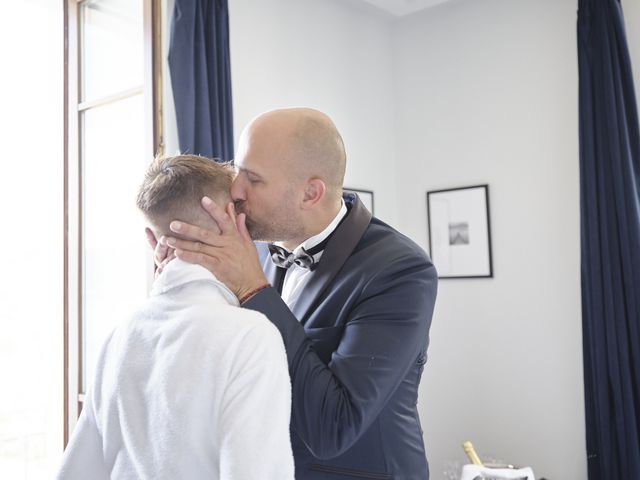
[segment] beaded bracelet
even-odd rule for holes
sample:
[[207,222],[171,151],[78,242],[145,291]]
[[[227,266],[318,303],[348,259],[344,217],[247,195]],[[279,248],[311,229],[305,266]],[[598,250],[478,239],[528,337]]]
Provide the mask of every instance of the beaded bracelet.
[[253,290],[241,298],[239,300],[240,305],[244,304],[244,303],[255,295],[259,292],[272,286],[268,283],[266,284],[261,286]]

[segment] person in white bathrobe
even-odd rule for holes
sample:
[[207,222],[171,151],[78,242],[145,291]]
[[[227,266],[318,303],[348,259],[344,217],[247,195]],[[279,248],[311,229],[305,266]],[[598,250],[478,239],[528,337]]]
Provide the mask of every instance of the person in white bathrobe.
[[[283,342],[277,328],[258,312],[240,309],[237,297],[203,267],[176,259],[167,263],[155,280],[149,298],[130,318],[111,333],[103,346],[82,412],[65,451],[57,479],[158,479],[290,480],[295,477],[289,431],[291,390]],[[212,221],[200,208],[200,200],[204,195],[226,201],[233,176],[232,170],[202,157],[184,155],[157,159],[150,168],[138,195],[138,206],[144,214],[156,238],[169,231],[168,222],[176,217],[212,229]]]

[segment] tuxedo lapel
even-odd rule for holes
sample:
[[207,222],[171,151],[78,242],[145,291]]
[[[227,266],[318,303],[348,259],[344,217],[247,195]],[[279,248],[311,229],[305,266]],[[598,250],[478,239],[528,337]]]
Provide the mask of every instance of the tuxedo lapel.
[[298,299],[291,309],[297,319],[304,325],[311,308],[317,299],[325,290],[335,277],[362,237],[368,226],[372,217],[371,213],[366,209],[356,195],[355,200],[347,216],[334,232],[325,249],[316,269],[311,275]]

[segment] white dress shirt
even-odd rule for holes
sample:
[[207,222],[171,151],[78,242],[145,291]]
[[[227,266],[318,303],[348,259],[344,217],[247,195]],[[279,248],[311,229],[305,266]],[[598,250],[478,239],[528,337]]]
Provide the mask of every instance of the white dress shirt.
[[176,259],[170,262],[155,282],[150,297],[126,323],[116,328],[106,341],[98,360],[93,386],[89,389],[82,412],[64,455],[57,479],[155,479],[294,480],[294,469],[289,430],[291,391],[286,355],[280,334],[269,320],[258,312],[238,308],[237,298],[205,268]]
[[[281,297],[289,307],[291,309],[299,297],[308,278],[311,273],[310,269],[301,267],[294,263],[287,270],[284,280]],[[301,252],[302,248],[308,251],[325,240],[337,227],[347,213],[347,209],[344,200],[342,200],[341,207],[338,213],[326,228],[318,234],[311,237],[294,249],[292,253],[297,254]],[[322,251],[313,256],[315,262],[319,261],[324,251]]]

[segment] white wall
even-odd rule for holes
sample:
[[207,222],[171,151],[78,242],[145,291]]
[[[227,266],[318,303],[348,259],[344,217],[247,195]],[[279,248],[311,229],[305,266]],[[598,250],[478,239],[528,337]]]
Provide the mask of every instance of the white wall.
[[[622,7],[624,16],[628,43],[632,64],[634,74],[635,88],[637,100],[640,100],[640,6],[640,2],[636,0],[622,0]],[[640,101],[638,103],[640,109]]]
[[441,280],[431,335],[429,359],[421,387],[421,413],[434,480],[441,478],[447,460],[464,459],[460,445],[464,439],[472,440],[481,454],[532,467],[539,476],[565,480],[586,478],[581,336],[578,131],[576,21],[577,3],[573,0],[456,0],[400,21],[394,25],[398,163],[404,173],[399,176],[399,227],[427,249],[425,191],[484,183],[490,184],[494,279]]
[[391,32],[388,18],[339,0],[230,0],[230,24],[235,139],[249,120],[265,110],[286,106],[309,106],[324,111],[332,117],[344,137],[348,156],[348,164],[345,185],[375,191],[375,213],[383,220],[394,225],[397,217],[395,169],[388,164],[395,158],[393,122],[393,77],[391,67]]

